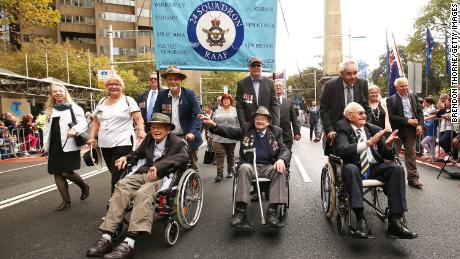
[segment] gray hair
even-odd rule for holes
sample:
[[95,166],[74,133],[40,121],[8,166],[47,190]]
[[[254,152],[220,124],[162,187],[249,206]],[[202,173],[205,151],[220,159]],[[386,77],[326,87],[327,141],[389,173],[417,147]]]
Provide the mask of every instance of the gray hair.
[[348,60],[347,60],[341,63],[340,66],[340,72],[343,72],[344,71],[346,66],[350,64],[351,64],[355,65],[356,69],[358,69],[358,65],[356,61],[354,60],[350,60],[352,59]]
[[408,79],[405,77],[400,77],[396,79],[394,83],[395,86],[398,86],[406,84],[407,85],[408,83]]
[[115,74],[110,74],[112,75],[108,75],[105,79],[104,82],[104,86],[108,86],[106,85],[111,81],[116,81],[120,84],[123,89],[124,87],[124,83],[122,79],[119,75]]
[[344,117],[348,119],[348,116],[347,115],[352,112],[359,109],[364,109],[360,104],[355,102],[352,102],[348,104],[345,108],[343,113]]

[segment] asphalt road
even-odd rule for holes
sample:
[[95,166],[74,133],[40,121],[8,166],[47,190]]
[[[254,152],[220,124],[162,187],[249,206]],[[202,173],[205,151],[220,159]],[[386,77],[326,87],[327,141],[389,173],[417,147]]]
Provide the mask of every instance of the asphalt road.
[[[226,178],[222,183],[214,183],[215,165],[199,165],[205,188],[204,205],[200,220],[195,227],[187,231],[182,231],[176,245],[170,248],[163,239],[164,227],[161,221],[156,221],[151,235],[138,238],[136,242],[136,258],[143,258],[323,258],[380,258],[399,257],[422,258],[460,258],[459,226],[457,222],[460,215],[460,204],[458,200],[460,189],[460,181],[443,176],[436,181],[437,170],[423,166],[419,167],[424,189],[419,190],[408,187],[407,196],[409,211],[406,215],[410,227],[419,233],[419,238],[412,240],[397,240],[389,239],[384,236],[386,224],[381,222],[370,209],[366,209],[366,216],[376,239],[356,240],[348,236],[339,236],[335,226],[335,219],[330,222],[324,216],[321,209],[320,188],[320,171],[326,160],[319,145],[309,141],[306,137],[294,145],[293,151],[301,165],[291,161],[291,205],[288,211],[288,221],[285,228],[275,230],[260,226],[258,204],[253,202],[250,206],[250,219],[256,227],[253,232],[237,232],[229,226],[231,211],[231,192],[232,180]],[[0,210],[0,258],[84,258],[87,248],[100,237],[101,233],[96,229],[105,213],[109,192],[109,175],[107,171],[86,179],[90,185],[90,197],[84,201],[79,200],[80,191],[75,185],[71,185],[72,207],[62,212],[54,212],[54,208],[62,201],[57,191],[53,190]],[[0,174],[0,201],[53,184],[53,178],[46,173],[46,164],[8,173]],[[312,182],[305,182],[298,167],[303,167]],[[79,173],[84,174],[92,171],[96,168],[82,168]],[[203,157],[204,148],[201,148],[199,158]],[[308,136],[305,128],[302,136]],[[0,171],[4,170],[0,164]]]

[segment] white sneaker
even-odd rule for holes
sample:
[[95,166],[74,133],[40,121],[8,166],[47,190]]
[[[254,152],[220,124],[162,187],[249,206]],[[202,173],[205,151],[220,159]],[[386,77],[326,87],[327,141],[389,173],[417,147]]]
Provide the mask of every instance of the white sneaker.
[[163,179],[161,188],[157,191],[157,193],[165,190],[168,189],[172,181],[172,178],[173,174],[168,175],[170,176],[165,176]]

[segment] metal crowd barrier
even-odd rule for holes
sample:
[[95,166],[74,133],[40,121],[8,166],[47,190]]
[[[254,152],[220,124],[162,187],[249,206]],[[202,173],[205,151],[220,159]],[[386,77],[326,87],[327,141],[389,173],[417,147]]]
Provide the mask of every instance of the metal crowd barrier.
[[18,128],[13,130],[9,130],[5,129],[0,132],[0,159],[10,159],[8,158],[26,156],[33,154],[38,153],[42,146],[42,133],[39,132],[39,130],[33,130],[33,132],[29,134],[25,134],[25,128]]

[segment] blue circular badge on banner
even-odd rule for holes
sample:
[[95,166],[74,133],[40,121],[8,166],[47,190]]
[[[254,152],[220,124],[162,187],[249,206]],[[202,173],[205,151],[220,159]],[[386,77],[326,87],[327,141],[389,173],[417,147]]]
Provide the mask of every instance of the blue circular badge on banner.
[[235,9],[226,3],[219,1],[208,1],[195,8],[188,21],[187,32],[189,41],[193,49],[201,56],[212,61],[222,61],[230,58],[238,51],[242,44],[244,39],[244,25],[241,17]]

